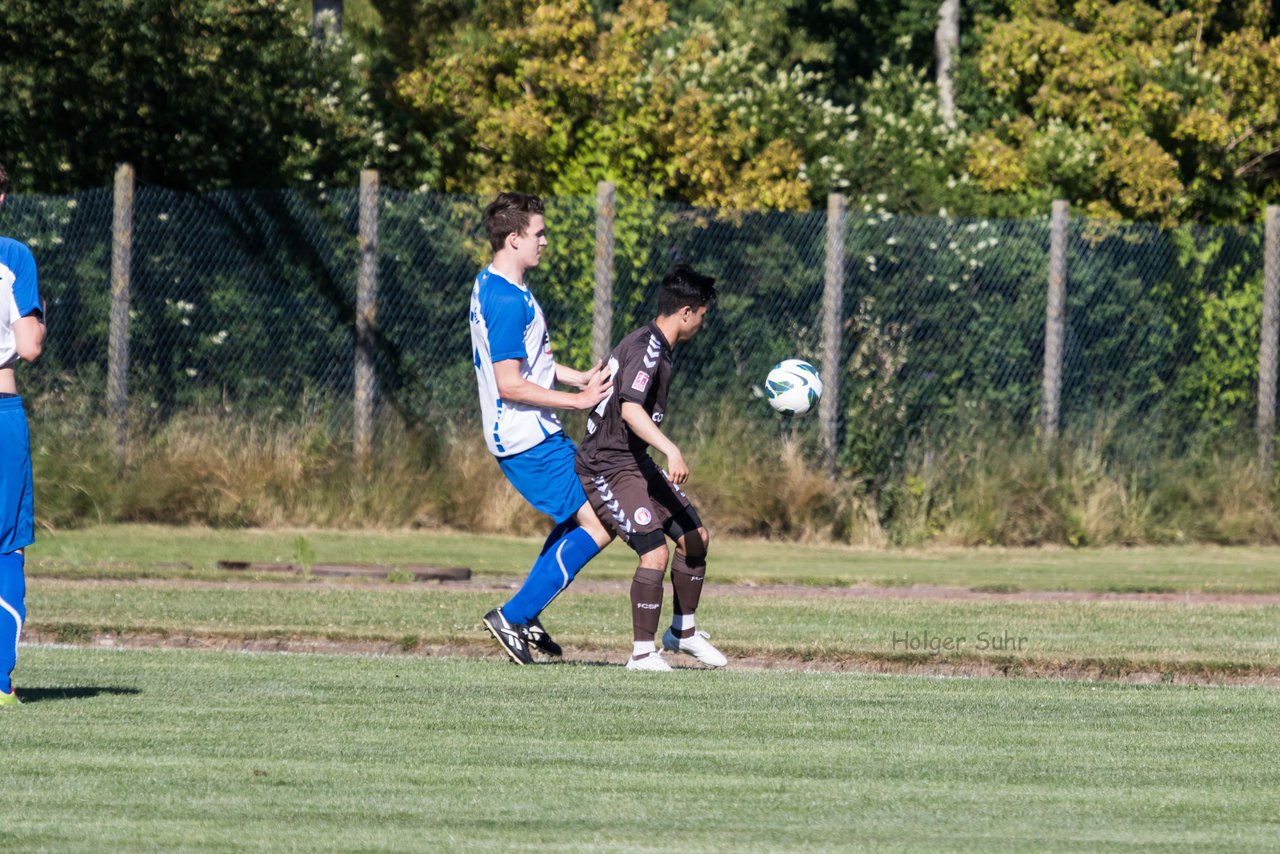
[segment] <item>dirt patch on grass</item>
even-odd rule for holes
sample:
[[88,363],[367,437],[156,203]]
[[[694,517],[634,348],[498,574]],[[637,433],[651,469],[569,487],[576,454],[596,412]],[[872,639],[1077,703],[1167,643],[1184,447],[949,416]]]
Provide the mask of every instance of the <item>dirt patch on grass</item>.
[[[1107,681],[1140,684],[1223,684],[1280,687],[1280,665],[1208,665],[1192,662],[1145,662],[933,655],[858,653],[851,655],[731,654],[732,669],[867,673],[960,678],[1021,678]],[[411,635],[401,639],[358,640],[326,638],[164,633],[115,627],[112,631],[81,624],[39,626],[38,621],[24,631],[24,642],[96,648],[190,648],[223,651],[459,657],[507,661],[494,642],[478,631],[473,638],[462,634],[443,643],[425,642]],[[1133,601],[1189,604],[1228,604],[1264,607],[1280,604],[1280,593],[1226,594],[1191,592],[992,591],[940,586],[881,587],[877,586],[827,587],[800,585],[709,584],[705,596],[725,596],[848,599],[932,599],[1006,602],[1035,601]],[[505,596],[521,584],[522,578],[484,577],[455,581],[389,585],[380,581],[341,579],[284,580],[149,578],[70,579],[42,573],[31,580],[40,583],[161,587],[178,586],[202,589],[311,589],[394,586],[406,590],[488,591]],[[621,666],[628,655],[622,648],[570,648],[560,665]],[[630,581],[579,579],[572,588],[578,592],[627,596]],[[678,667],[703,668],[681,655],[671,662]]]
[[[943,678],[1016,678],[1116,682],[1134,684],[1218,685],[1280,687],[1280,667],[1250,667],[1222,672],[1199,665],[1149,665],[1110,661],[1061,661],[1026,659],[952,659],[934,656],[899,656],[803,657],[765,654],[729,655],[729,670],[781,670],[805,672],[898,675]],[[48,631],[37,628],[24,632],[24,643],[102,649],[154,648],[159,649],[195,649],[225,652],[265,652],[303,654],[446,657],[492,660],[496,664],[510,664],[506,656],[491,640],[463,638],[447,643],[377,640],[338,640],[319,638],[265,638],[137,632],[82,632],[70,637],[63,631]],[[536,666],[623,666],[628,655],[625,649],[569,648],[562,659],[541,657]],[[667,654],[668,661],[678,669],[713,671],[687,657]]]
[[[708,582],[704,595],[853,599],[931,599],[992,602],[1045,601],[1077,602],[1082,601],[1134,601],[1197,604],[1231,604],[1251,606],[1280,605],[1280,593],[1217,593],[1198,591],[1115,591],[995,590],[932,585],[880,586],[876,585],[822,586],[799,584],[753,584]],[[509,591],[518,589],[523,581],[520,577],[483,576],[466,581],[390,582],[379,580],[318,578],[290,580],[256,579],[209,580],[166,577],[112,578],[87,578],[63,575],[47,570],[34,575],[34,579],[68,581],[83,584],[178,586],[208,589],[240,588],[245,589],[298,589],[299,584],[309,588],[387,587],[418,591],[436,589],[460,591]],[[576,579],[570,590],[586,593],[616,593],[627,596],[631,579]]]
[[932,599],[974,601],[1060,601],[1067,602],[1090,601],[1136,601],[1199,604],[1280,605],[1280,593],[1212,593],[1193,591],[1173,592],[1121,591],[996,591],[955,587],[920,585],[896,587],[866,586],[836,587],[816,587],[789,585],[708,585],[707,590],[746,596],[769,596],[883,599]]

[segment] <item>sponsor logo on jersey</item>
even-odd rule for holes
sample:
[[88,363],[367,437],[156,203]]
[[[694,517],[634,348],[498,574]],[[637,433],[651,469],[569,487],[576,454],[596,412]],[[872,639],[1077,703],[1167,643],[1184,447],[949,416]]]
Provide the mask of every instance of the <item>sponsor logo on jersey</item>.
[[637,509],[634,515],[635,520],[639,525],[646,526],[650,524],[653,518],[651,512],[648,508],[642,507]]
[[656,423],[661,423],[663,419],[663,412],[659,411],[652,414],[652,420]]
[[646,389],[650,379],[650,375],[642,371],[637,373],[632,385],[632,389],[643,392]]

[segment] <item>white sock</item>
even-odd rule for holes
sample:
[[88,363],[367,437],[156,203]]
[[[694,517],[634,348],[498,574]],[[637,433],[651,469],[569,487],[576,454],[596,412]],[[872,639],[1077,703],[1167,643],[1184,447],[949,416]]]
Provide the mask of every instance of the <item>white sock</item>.
[[633,658],[638,658],[648,654],[655,653],[656,649],[655,642],[651,640],[649,641],[633,641]]
[[673,614],[671,627],[673,632],[678,635],[681,631],[695,628],[695,614],[689,614],[685,615],[679,614]]

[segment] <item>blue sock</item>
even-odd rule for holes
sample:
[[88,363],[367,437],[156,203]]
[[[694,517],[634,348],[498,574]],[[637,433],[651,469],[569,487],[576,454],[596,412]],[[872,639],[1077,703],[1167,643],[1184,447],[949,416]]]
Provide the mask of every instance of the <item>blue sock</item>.
[[18,553],[0,554],[0,692],[12,693],[11,675],[17,660],[17,647],[22,625],[25,620],[25,594],[24,555]]
[[544,555],[567,534],[579,527],[579,523],[575,517],[571,517],[555,526],[546,539],[539,553],[540,557]]
[[553,541],[550,537],[521,588],[501,609],[504,616],[509,622],[523,624],[536,617],[567,587],[576,575],[600,550],[591,535],[580,527],[575,526]]

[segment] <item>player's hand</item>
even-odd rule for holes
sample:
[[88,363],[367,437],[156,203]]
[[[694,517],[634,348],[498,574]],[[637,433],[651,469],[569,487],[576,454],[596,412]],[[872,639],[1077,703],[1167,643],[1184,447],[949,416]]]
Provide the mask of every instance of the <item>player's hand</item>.
[[690,474],[688,466],[678,448],[674,448],[672,453],[668,454],[668,465],[667,472],[668,478],[673,484],[680,485],[686,482]]
[[612,379],[611,375],[601,362],[588,374],[586,382],[578,396],[579,402],[578,408],[583,410],[593,408],[612,393]]
[[582,388],[586,388],[598,374],[603,374],[606,380],[611,380],[611,376],[604,360],[599,360],[589,371],[585,372]]

